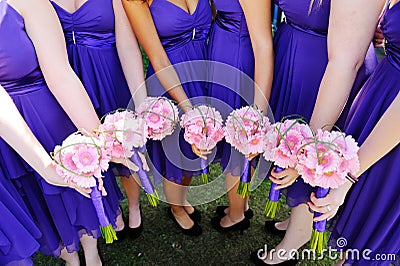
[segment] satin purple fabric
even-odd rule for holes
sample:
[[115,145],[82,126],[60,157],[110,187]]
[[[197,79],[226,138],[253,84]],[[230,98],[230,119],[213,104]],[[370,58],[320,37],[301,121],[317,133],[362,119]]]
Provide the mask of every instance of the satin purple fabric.
[[[314,1],[314,5],[310,13],[309,10],[310,0],[304,0],[293,1],[285,0],[278,0],[276,2],[286,15],[286,23],[283,23],[277,31],[274,40],[275,57],[274,76],[270,100],[270,104],[276,120],[280,120],[284,117],[290,115],[298,115],[304,117],[307,121],[311,118],[319,88],[328,61],[327,44],[326,34],[328,30],[329,17],[330,13],[330,0],[324,0],[320,6],[317,1]],[[288,206],[294,207],[298,205],[309,201],[309,197],[314,188],[304,183],[302,179],[298,178],[295,183],[283,191],[286,193]],[[351,97],[355,96],[365,81],[375,68],[377,61],[372,45],[364,63],[359,72],[353,87]],[[349,98],[344,114],[346,113],[353,99]],[[338,122],[339,127],[343,127],[342,117]]]
[[[207,38],[211,23],[211,9],[208,0],[199,0],[196,8],[191,15],[181,8],[166,0],[154,0],[151,5],[150,9],[158,35],[170,61],[181,80],[183,89],[193,105],[206,103],[206,97],[205,83],[199,81],[204,81],[206,77],[205,63],[196,64],[191,61],[206,60],[206,52]],[[148,141],[147,147],[153,174],[156,183],[161,182],[163,176],[176,183],[182,183],[182,177],[190,177],[202,174],[201,164],[201,160],[192,152],[191,147],[183,138],[183,130],[178,126],[172,135],[167,137],[161,141]],[[170,97],[165,89],[154,75],[155,71],[150,63],[147,73],[147,90],[149,96],[161,96]]]
[[[21,114],[36,137],[48,152],[53,151],[54,147],[62,142],[69,134],[77,130],[48,88],[39,67],[34,47],[25,30],[23,17],[5,1],[0,1],[0,39],[5,41],[0,42],[0,83],[10,95]],[[1,139],[0,144],[0,163],[6,177],[11,179],[23,199],[42,235],[40,241],[40,251],[46,254],[60,255],[61,249],[65,246],[69,252],[79,250],[79,238],[84,234],[88,234],[98,238],[101,234],[99,228],[99,222],[92,202],[75,191],[69,188],[58,187],[50,185],[30,167],[26,163],[18,154]],[[118,211],[119,187],[109,178],[104,179],[108,195],[104,200],[105,209],[110,219],[114,222]]]
[[[208,49],[208,59],[217,62],[230,66],[231,70],[218,64],[211,64],[208,75],[208,93],[211,105],[221,112],[222,116],[225,120],[230,113],[235,109],[253,104],[254,100],[254,57],[250,38],[244,14],[238,0],[214,0],[217,11],[217,15],[211,30],[210,39]],[[214,161],[219,161],[225,173],[229,173],[234,176],[241,176],[245,169],[246,161],[243,155],[223,140],[217,146],[217,153]],[[251,162],[254,167],[259,160],[255,159]]]
[[[367,170],[353,186],[348,195],[344,204],[339,211],[336,222],[331,235],[330,244],[335,248],[339,248],[336,243],[339,238],[347,239],[347,244],[343,249],[357,249],[361,252],[367,249],[372,250],[368,257],[375,259],[376,254],[396,254],[398,259],[392,265],[399,265],[400,261],[400,195],[399,191],[400,183],[399,175],[400,147],[398,145]],[[392,102],[398,96],[400,89],[400,4],[398,3],[387,11],[381,23],[381,27],[386,40],[386,57],[382,59],[375,71],[364,85],[356,99],[349,113],[346,123],[345,132],[351,135],[362,145]],[[353,265],[369,265],[378,266],[390,265],[391,260],[368,260],[360,256],[359,260],[350,257],[347,262]]]

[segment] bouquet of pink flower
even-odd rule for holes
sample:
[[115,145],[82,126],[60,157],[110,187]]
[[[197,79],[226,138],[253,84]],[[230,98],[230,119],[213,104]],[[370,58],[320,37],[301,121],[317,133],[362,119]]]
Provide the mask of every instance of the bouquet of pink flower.
[[104,146],[108,154],[114,158],[129,158],[138,168],[137,173],[151,205],[156,207],[158,203],[158,196],[149,178],[147,173],[144,169],[142,160],[138,154],[145,152],[145,145],[147,141],[148,133],[147,128],[145,124],[145,120],[130,110],[117,110],[105,116],[102,123],[98,129],[99,133],[104,136],[105,140]]
[[[337,188],[345,183],[348,174],[355,174],[359,171],[360,165],[357,153],[359,148],[356,142],[351,136],[347,136],[343,133],[335,131],[330,132],[318,129],[314,141],[304,147],[303,153],[299,155],[299,160],[296,169],[306,183],[318,187],[316,197],[321,198],[326,197],[330,188]],[[314,222],[314,224],[311,241],[311,248],[321,253],[326,241],[325,232],[326,220]],[[320,213],[315,213],[314,217],[320,216]]]
[[[67,137],[60,146],[56,146],[52,155],[53,158],[56,163],[56,172],[68,183],[72,181],[82,188],[91,188],[90,196],[98,216],[101,232],[107,243],[111,243],[117,239],[116,234],[108,218],[105,213],[102,200],[102,196],[106,196],[106,192],[103,187],[102,172],[107,170],[111,159],[102,145],[102,141],[96,136],[86,132],[79,131]],[[102,195],[98,188],[101,187]]]
[[172,134],[178,121],[178,109],[176,105],[170,100],[166,98],[162,97],[147,97],[143,103],[138,107],[137,112],[145,121],[150,139],[157,140],[161,140],[165,137]]
[[264,136],[270,127],[269,119],[262,114],[259,110],[251,106],[246,106],[231,112],[226,121],[225,126],[225,140],[240,152],[245,155],[244,162],[244,168],[239,185],[238,192],[243,198],[250,195],[249,186],[250,181],[249,170],[250,163],[247,157],[251,154],[263,153],[264,141],[263,142]]
[[[266,160],[274,162],[275,166],[275,172],[280,172],[289,167],[294,168],[296,165],[298,160],[298,156],[301,152],[304,145],[312,139],[313,135],[311,130],[307,124],[300,122],[305,122],[300,118],[298,119],[285,119],[281,122],[278,122],[272,125],[271,129],[266,133],[264,141],[265,142],[264,151],[264,157]],[[278,186],[274,183],[272,183],[269,194],[269,197],[264,212],[267,217],[274,218],[279,208],[280,190],[274,189]]]
[[[212,107],[203,105],[193,107],[193,109],[182,115],[180,124],[185,130],[184,137],[186,141],[190,144],[195,145],[198,149],[203,150],[209,151],[213,149],[217,144],[217,143],[223,139],[224,135],[223,121],[220,113]],[[207,161],[201,158],[202,178],[203,183],[208,183],[208,168]]]

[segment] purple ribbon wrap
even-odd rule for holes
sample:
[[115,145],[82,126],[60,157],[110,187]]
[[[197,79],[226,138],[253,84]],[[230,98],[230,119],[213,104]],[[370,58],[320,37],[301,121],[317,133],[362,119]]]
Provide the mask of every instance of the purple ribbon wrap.
[[153,194],[154,192],[154,188],[149,178],[147,173],[143,168],[143,164],[141,159],[139,156],[138,152],[139,152],[143,153],[145,150],[145,146],[142,147],[138,149],[133,148],[133,154],[131,157],[132,162],[140,169],[137,172],[137,174],[139,178],[141,181],[144,191],[148,194]]
[[[319,232],[322,233],[326,231],[326,220],[321,220],[323,221],[314,222],[313,225],[314,229]],[[322,198],[326,197],[329,191],[329,188],[326,188],[318,187],[316,194],[317,199],[318,198]],[[314,212],[314,217],[318,217],[322,215],[322,214],[318,212]]]
[[203,174],[208,175],[209,171],[208,166],[208,161],[202,158],[200,158],[200,162],[202,171]]
[[90,188],[92,189],[92,190],[90,194],[91,199],[96,211],[100,226],[104,226],[105,227],[109,225],[110,225],[110,223],[107,216],[106,216],[102,200],[102,195],[100,191],[98,189],[97,185]]
[[[273,202],[278,202],[280,198],[280,190],[275,190],[275,186],[276,188],[278,185],[272,182],[272,184],[270,190],[269,196],[269,200]],[[281,172],[285,169],[278,166],[276,166],[274,172],[277,173]]]
[[245,183],[249,183],[250,181],[249,169],[250,165],[250,161],[245,157],[244,158],[244,167],[243,172],[241,176],[240,182]]

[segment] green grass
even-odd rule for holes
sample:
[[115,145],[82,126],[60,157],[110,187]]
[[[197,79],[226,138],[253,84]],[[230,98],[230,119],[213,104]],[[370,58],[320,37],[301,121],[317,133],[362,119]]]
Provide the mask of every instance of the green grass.
[[[141,202],[143,214],[144,230],[141,236],[135,240],[126,239],[106,246],[103,239],[98,240],[100,252],[103,258],[103,265],[119,265],[123,266],[134,265],[239,265],[253,265],[249,260],[250,252],[262,247],[267,243],[269,248],[273,248],[281,240],[277,237],[267,235],[263,230],[265,218],[263,212],[269,187],[269,182],[263,182],[256,190],[252,192],[250,204],[255,213],[254,217],[251,221],[251,227],[242,234],[238,232],[223,234],[217,232],[210,226],[210,220],[214,214],[215,208],[219,205],[227,205],[227,200],[225,196],[214,201],[197,207],[202,213],[201,225],[204,233],[199,237],[191,237],[181,234],[176,225],[167,217],[165,209],[168,205],[162,202],[157,208],[150,206],[143,192],[141,196]],[[63,265],[63,261],[49,256],[39,255],[34,259],[35,265]],[[297,265],[319,265],[323,266],[332,265],[333,261],[325,259],[317,261],[302,261]],[[289,214],[289,208],[283,204],[276,219],[285,219]],[[220,166],[212,165],[210,172],[210,176],[218,176],[221,171]],[[200,185],[201,177],[193,179],[193,185]],[[123,200],[122,205],[127,214],[127,201]],[[82,252],[80,252],[81,261],[84,261]]]

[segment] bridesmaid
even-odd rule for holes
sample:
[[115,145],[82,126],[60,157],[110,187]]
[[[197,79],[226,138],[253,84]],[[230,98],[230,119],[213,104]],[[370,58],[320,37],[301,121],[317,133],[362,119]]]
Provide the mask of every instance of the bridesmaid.
[[[146,91],[141,85],[144,81],[142,56],[135,37],[131,29],[120,0],[101,0],[97,1],[85,0],[51,0],[63,27],[70,64],[82,82],[94,106],[99,117],[119,108],[127,108],[132,96],[136,106],[146,98]],[[122,177],[121,182],[127,195],[129,208],[129,226],[124,226],[123,216],[118,216],[117,222],[118,238],[122,238],[126,232],[133,239],[138,237],[143,229],[139,206],[140,187],[127,169],[117,168],[118,174]]]
[[[190,101],[197,103],[205,103],[205,85],[201,82],[191,82],[181,85],[178,75],[189,78],[193,72],[198,76],[193,78],[199,80],[205,80],[205,67],[192,71],[196,63],[190,63],[172,67],[171,65],[197,60],[206,60],[206,43],[211,21],[211,9],[208,0],[125,0],[122,2],[134,32],[149,58],[150,64],[146,77],[154,76],[148,81],[147,87],[149,96],[159,96],[163,95],[171,98],[176,101],[184,113],[192,107]],[[175,130],[174,134],[164,139],[162,143],[158,141],[151,141],[148,145],[148,152],[154,168],[155,176],[164,176],[164,191],[167,200],[171,207],[168,211],[169,216],[179,227],[184,234],[191,235],[200,235],[202,231],[198,223],[201,217],[199,212],[191,206],[186,199],[187,187],[190,183],[192,176],[200,174],[200,163],[196,165],[197,160],[195,154],[202,156],[200,151],[186,143],[179,131]],[[180,152],[176,152],[176,145],[180,145]],[[156,73],[161,85],[155,79],[154,73]],[[201,99],[192,99],[196,97]]]
[[[233,109],[253,104],[266,113],[267,109],[267,102],[270,93],[273,73],[273,57],[271,19],[271,2],[263,0],[242,1],[236,0],[214,0],[217,11],[215,21],[212,28],[208,50],[208,60],[230,65],[237,71],[229,70],[222,64],[211,63],[209,78],[210,83],[208,93],[212,105],[222,112],[224,120]],[[247,229],[250,225],[249,219],[254,215],[248,204],[248,198],[244,199],[236,192],[238,188],[240,175],[243,171],[244,156],[225,142],[218,145],[217,156],[224,171],[228,193],[229,206],[219,206],[216,212],[218,216],[212,219],[212,224],[215,229],[222,232]],[[217,84],[224,77],[229,77],[224,86]],[[233,72],[227,75],[226,71]],[[251,159],[257,155],[251,155]],[[255,84],[251,82],[254,78]]]
[[[34,265],[30,257],[38,250],[40,246],[39,242],[42,235],[33,220],[22,198],[10,180],[6,178],[0,164],[0,212],[2,216],[0,220],[0,242],[2,243],[0,251],[0,265]],[[24,159],[41,172],[46,181],[55,185],[68,186],[57,174],[54,167],[51,167],[52,160],[33,135],[22,118],[11,99],[0,85],[0,113],[8,115],[0,115],[0,136],[10,144],[14,149],[19,150]]]
[[[270,101],[272,110],[275,116],[275,120],[281,120],[284,116],[299,115],[310,121],[317,96],[320,83],[328,63],[328,58],[333,57],[332,53],[328,54],[327,35],[329,35],[330,12],[333,4],[330,0],[315,1],[305,0],[293,1],[281,0],[276,2],[286,15],[286,22],[281,25],[277,32],[274,40],[275,54],[275,70]],[[286,235],[276,248],[286,250],[298,249],[310,239],[311,235],[312,214],[309,210],[307,203],[313,188],[305,183],[300,179],[296,180],[298,175],[294,169],[287,169],[279,173],[272,172],[271,180],[279,185],[278,188],[288,187],[286,192],[287,204],[292,208],[289,220],[279,223],[272,221],[266,222],[265,228],[271,234],[283,235],[287,229]],[[378,63],[371,44],[367,55],[357,67],[359,69],[356,81],[351,83],[353,92],[358,91]],[[267,259],[267,263],[280,262],[275,255],[271,261]],[[348,102],[350,105],[351,98]]]
[[[360,259],[350,256],[346,257],[337,265],[391,265],[393,258],[387,255],[394,254],[399,260],[400,244],[400,207],[398,203],[400,199],[398,188],[400,184],[397,164],[400,160],[400,125],[398,117],[400,110],[400,9],[399,0],[390,2],[381,22],[381,28],[385,37],[385,47],[387,56],[383,58],[374,72],[364,86],[352,107],[346,122],[345,131],[356,139],[360,145],[359,155],[361,167],[357,176],[359,180],[353,185],[349,182],[338,189],[332,190],[325,198],[317,199],[312,194],[310,206],[314,211],[324,213],[320,219],[330,219],[337,213],[337,217],[333,227],[330,242],[333,248],[343,248],[344,252],[349,249],[358,249],[362,255],[363,250],[372,250],[368,255],[369,259],[360,255]],[[321,90],[317,104],[326,108],[316,108],[313,115],[313,126],[317,127],[325,121],[329,121],[340,111],[338,107],[329,105],[327,99],[336,98],[341,102],[341,94],[346,94],[346,86],[339,95],[333,95],[326,89],[342,85],[331,83],[332,77],[341,77],[344,81],[352,79],[332,69],[331,73],[327,73],[321,86]],[[359,26],[369,30],[363,30],[365,37],[358,32],[357,46],[349,47],[349,55],[355,54],[369,39],[373,34],[374,23],[367,23],[363,20]],[[374,16],[378,13],[384,1],[375,0],[362,7],[366,10],[363,17]],[[336,243],[340,238],[346,239],[347,245],[343,247],[338,247]],[[356,57],[348,57],[349,63],[356,62]],[[348,31],[349,36],[355,33],[354,29]],[[338,23],[337,29],[341,29],[342,25]]]
[[[0,38],[5,41],[0,43],[0,83],[11,97],[32,131],[44,147],[49,152],[78,127],[90,131],[98,126],[99,120],[82,85],[68,64],[67,56],[63,48],[65,44],[57,17],[49,2],[45,0],[30,2],[18,0],[0,0]],[[15,183],[42,234],[40,251],[65,259],[68,265],[79,265],[78,249],[81,241],[85,253],[86,265],[100,265],[101,263],[97,248],[97,237],[101,236],[97,215],[91,201],[70,188],[61,188],[50,185],[36,172],[31,169],[4,141],[0,139],[0,161],[5,175]],[[113,224],[118,212],[118,200],[122,196],[114,179],[106,177],[104,181],[108,194],[104,199],[105,211]]]

